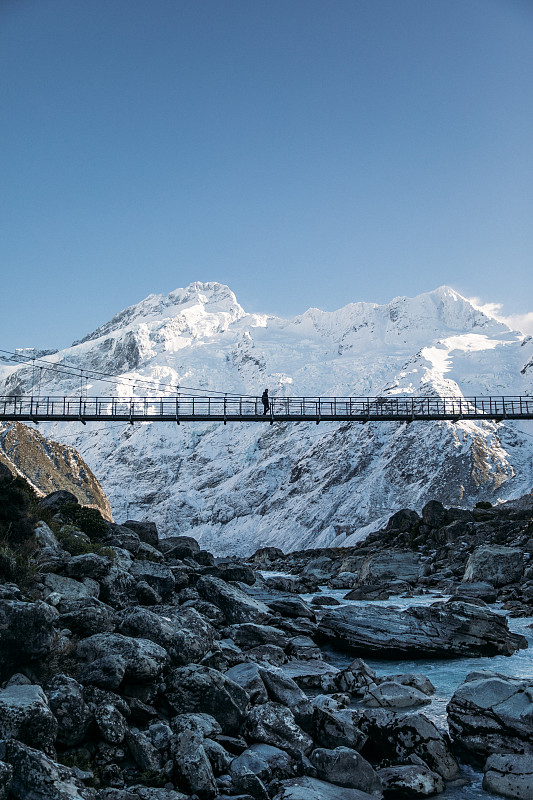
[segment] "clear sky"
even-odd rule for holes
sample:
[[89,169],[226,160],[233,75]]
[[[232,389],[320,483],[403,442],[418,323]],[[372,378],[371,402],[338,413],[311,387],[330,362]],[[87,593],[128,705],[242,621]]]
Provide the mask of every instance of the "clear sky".
[[533,312],[533,1],[525,0],[0,0],[0,264],[1,280],[0,347],[64,347],[149,293],[165,293],[196,280],[216,280],[229,284],[246,310],[293,315],[315,305],[330,311],[355,300],[385,302],[400,294],[412,295],[446,284],[483,303],[501,303],[503,315]]

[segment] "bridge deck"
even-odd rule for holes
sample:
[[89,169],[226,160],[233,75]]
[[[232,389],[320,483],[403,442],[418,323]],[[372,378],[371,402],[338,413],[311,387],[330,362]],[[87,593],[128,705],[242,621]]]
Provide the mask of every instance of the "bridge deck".
[[337,421],[363,422],[463,420],[522,420],[533,419],[533,397],[525,396],[485,397],[418,397],[402,396],[380,397],[354,397],[272,398],[268,412],[264,414],[260,398],[231,396],[198,397],[175,395],[160,397],[76,397],[56,396],[34,397],[30,396],[0,397],[0,421],[42,422],[53,421],[76,421],[85,423],[95,421],[148,422],[269,422],[320,422]]

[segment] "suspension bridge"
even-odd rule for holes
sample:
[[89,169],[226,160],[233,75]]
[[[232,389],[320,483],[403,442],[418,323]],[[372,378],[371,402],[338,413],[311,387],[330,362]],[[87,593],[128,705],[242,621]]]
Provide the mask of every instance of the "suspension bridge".
[[258,423],[305,422],[395,422],[480,420],[493,421],[533,419],[533,396],[438,397],[390,396],[382,397],[272,397],[266,411],[259,397],[229,395],[203,396],[178,395],[149,397],[27,396],[0,396],[0,422],[14,421],[38,423],[43,422],[106,422],[115,421],[133,424],[137,422],[171,422],[175,424],[194,422],[254,422]]

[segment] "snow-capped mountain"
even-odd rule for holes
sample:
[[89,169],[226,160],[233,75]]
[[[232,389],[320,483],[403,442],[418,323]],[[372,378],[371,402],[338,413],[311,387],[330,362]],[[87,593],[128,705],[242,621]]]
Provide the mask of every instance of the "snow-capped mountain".
[[[460,422],[450,423],[303,424],[160,424],[52,424],[44,431],[53,438],[75,446],[99,478],[109,498],[115,518],[156,519],[163,535],[178,532],[193,535],[215,553],[244,553],[270,543],[288,549],[352,543],[401,507],[419,508],[431,497],[456,505],[512,499],[530,491],[533,484],[533,423]],[[83,388],[92,396],[173,393],[195,387],[206,394],[215,391],[259,396],[267,386],[271,395],[283,396],[415,394],[436,395],[531,394],[533,387],[533,341],[481,311],[447,286],[414,298],[396,298],[386,305],[356,302],[331,313],[312,308],[291,320],[245,312],[229,288],[217,283],[194,283],[167,296],[153,295],[125,310],[68,349],[46,357],[49,362],[103,372],[101,381],[91,377]],[[80,393],[80,380],[48,370],[2,366],[2,395],[36,391],[39,379],[41,394]],[[105,373],[120,378],[118,386],[105,382]],[[142,381],[154,381],[152,390]]]

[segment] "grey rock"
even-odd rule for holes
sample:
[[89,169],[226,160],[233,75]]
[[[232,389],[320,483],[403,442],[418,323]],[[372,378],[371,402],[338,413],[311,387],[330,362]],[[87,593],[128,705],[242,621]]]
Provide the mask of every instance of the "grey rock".
[[265,743],[255,743],[232,761],[232,772],[244,770],[255,773],[263,783],[268,784],[271,780],[288,778],[296,775],[297,769],[295,760],[284,750]]
[[60,613],[59,625],[68,628],[74,633],[82,637],[86,637],[98,633],[114,631],[117,619],[114,610],[95,597],[85,597],[83,598],[62,598],[58,605],[58,609]]
[[274,796],[273,800],[375,800],[375,796],[357,789],[341,787],[313,778],[307,776],[303,776],[282,781],[280,791]]
[[16,800],[97,800],[96,790],[84,786],[76,776],[76,772],[57,763],[38,749],[34,749],[16,740],[0,741],[0,759],[9,763],[13,770],[13,779],[11,795]]
[[401,684],[394,681],[387,681],[377,685],[369,686],[363,698],[365,704],[371,707],[396,708],[403,708],[426,705],[431,702],[427,695],[414,687]]
[[13,782],[13,768],[10,764],[0,761],[0,800],[7,800],[9,794],[11,790]]
[[106,603],[117,609],[123,608],[130,601],[135,597],[136,579],[128,570],[119,566],[113,566],[105,577],[100,582],[100,598]]
[[138,521],[128,520],[122,524],[123,526],[128,528],[138,535],[140,540],[158,549],[159,542],[159,538],[156,523],[147,521]]
[[415,583],[419,577],[421,564],[421,560],[419,555],[410,551],[398,550],[391,550],[377,553],[371,556],[364,561],[358,573],[358,581],[362,584],[379,584],[399,580],[409,583]]
[[485,581],[496,587],[504,586],[510,583],[520,580],[524,571],[524,556],[521,549],[493,545],[478,547],[469,557],[463,578],[464,582]]
[[180,559],[189,558],[200,552],[200,546],[194,538],[186,536],[172,536],[163,538],[159,542],[159,548],[168,558]]
[[530,800],[533,796],[533,759],[530,754],[492,754],[487,760],[484,770],[483,788],[490,792],[519,800]]
[[209,800],[217,795],[218,791],[210,761],[204,749],[202,737],[198,734],[188,730],[185,730],[175,736],[173,743],[174,775],[179,784],[190,794],[195,794],[202,800]]
[[172,736],[172,730],[169,725],[163,722],[155,722],[149,726],[148,732],[152,743],[159,753],[165,753],[170,747]]
[[489,672],[469,673],[464,683],[458,687],[447,706],[450,734],[455,743],[473,756],[481,760],[493,753],[503,752],[521,754],[525,753],[533,755],[533,680],[525,680]]
[[98,580],[108,574],[112,564],[111,559],[94,553],[87,553],[71,557],[66,568],[66,573],[70,578],[81,579],[87,577]]
[[17,600],[0,600],[0,677],[8,677],[17,667],[39,658],[49,653],[54,643],[56,636],[54,625],[58,617],[58,612],[48,604],[40,601],[34,603],[24,602]]
[[242,623],[229,626],[226,633],[238,646],[245,650],[265,644],[273,644],[284,649],[288,643],[288,638],[286,634],[278,628],[270,625],[263,625],[255,623]]
[[313,709],[307,696],[294,680],[289,677],[281,670],[267,669],[261,666],[258,671],[266,689],[270,700],[288,707],[292,712],[298,725],[305,730],[309,730],[312,725]]
[[73,747],[83,742],[89,729],[93,716],[83,698],[83,688],[76,680],[63,674],[56,674],[46,686],[46,694],[49,706],[58,723],[57,738],[58,742],[68,747]]
[[233,758],[225,749],[221,744],[209,738],[204,738],[202,743],[205,752],[208,758],[215,776],[219,776],[228,772]]
[[367,735],[370,744],[381,753],[382,757],[396,761],[405,761],[416,755],[432,770],[438,773],[447,781],[459,776],[458,765],[445,738],[432,721],[421,712],[405,713],[380,709],[366,709],[358,715],[358,724],[363,733]]
[[0,739],[16,739],[23,743],[35,745],[48,753],[53,753],[53,747],[58,729],[58,724],[49,706],[47,698],[41,687],[36,685],[11,685],[0,691]]
[[286,750],[291,753],[300,752],[307,754],[311,751],[313,744],[312,738],[298,726],[292,713],[287,707],[270,701],[262,705],[253,707],[248,714],[245,727],[249,740],[253,742],[262,742]]
[[324,747],[332,749],[341,746],[349,747],[359,751],[369,738],[358,726],[360,716],[352,709],[332,709],[322,705],[314,708],[314,737],[317,742]]
[[248,695],[244,689],[218,671],[210,668],[198,665],[189,665],[177,669],[170,673],[167,679],[167,687],[166,698],[176,713],[189,712],[204,712],[213,716],[221,725],[224,731],[229,733],[238,732],[245,718],[249,700]]
[[322,659],[322,651],[309,636],[302,635],[291,637],[285,651],[293,658],[304,660]]
[[133,758],[142,771],[156,773],[162,768],[162,759],[159,751],[154,745],[150,737],[136,728],[132,728],[125,731],[125,737],[128,748]]
[[60,511],[62,506],[66,504],[79,504],[76,496],[72,493],[65,490],[58,490],[47,495],[43,498],[39,500],[39,506],[44,510],[49,510],[54,513]]
[[355,658],[348,667],[341,671],[341,675],[338,678],[337,682],[340,690],[350,692],[348,693],[359,695],[364,694],[367,688],[374,683],[377,683],[376,673],[360,658]]
[[441,502],[435,500],[431,500],[422,508],[422,519],[425,525],[426,525],[430,528],[439,528],[446,525],[449,520],[449,516],[448,512]]
[[126,659],[117,654],[113,654],[97,658],[82,667],[80,671],[80,679],[84,685],[91,685],[96,686],[102,689],[115,690],[118,688],[124,679],[128,663]]
[[45,596],[55,593],[59,594],[61,599],[67,599],[67,600],[91,597],[97,597],[99,593],[99,586],[83,582],[67,576],[53,573],[42,574],[42,582],[45,587]]
[[253,662],[244,662],[234,666],[224,673],[226,677],[233,681],[243,688],[248,694],[252,705],[263,704],[268,700],[268,696],[266,688],[259,671],[259,666]]
[[169,610],[164,616],[150,611],[144,608],[137,607],[127,611],[123,616],[119,631],[129,636],[146,638],[165,648],[174,662],[182,665],[199,662],[213,646],[215,633],[211,624],[193,608],[188,608],[175,613]]
[[198,713],[186,713],[175,716],[171,721],[172,729],[175,733],[179,733],[185,730],[191,731],[207,738],[212,738],[217,736],[222,733],[222,728],[219,722],[214,717],[206,713],[200,712]]
[[487,608],[454,599],[444,603],[436,603],[428,607],[413,607],[401,612],[389,607],[372,608],[368,607],[344,606],[327,611],[319,624],[318,631],[321,638],[331,642],[334,646],[365,653],[379,653],[379,657],[394,658],[401,656],[448,657],[457,656],[512,654],[516,650],[527,645],[525,637],[509,632],[506,618],[494,613]]
[[397,765],[378,770],[378,774],[382,782],[384,792],[387,798],[420,798],[432,796],[443,792],[445,788],[445,783],[442,777],[428,768],[420,765]]
[[435,687],[427,677],[420,673],[404,673],[400,674],[396,674],[383,676],[375,681],[377,683],[382,683],[391,681],[415,688],[421,692],[429,696],[435,693]]
[[164,601],[170,599],[175,587],[175,579],[172,571],[168,566],[151,561],[141,560],[135,560],[130,568],[130,573],[134,576],[136,580],[143,580],[149,584],[161,597]]
[[261,601],[251,597],[241,590],[216,577],[210,576],[202,576],[195,586],[201,598],[212,603],[222,610],[229,624],[250,622],[262,624],[270,622],[271,616],[269,608]]
[[77,657],[89,663],[108,655],[118,655],[126,661],[126,668],[125,677],[133,681],[152,681],[159,676],[169,659],[166,651],[158,645],[146,639],[128,637],[114,633],[102,633],[91,636],[79,642],[76,652]]
[[334,749],[318,748],[310,754],[310,761],[316,768],[318,778],[345,787],[359,789],[380,798],[382,797],[382,786],[381,781],[373,767],[356,750],[346,747],[338,747]]
[[281,598],[268,601],[267,605],[272,611],[279,614],[284,617],[292,617],[296,618],[300,617],[307,618],[314,620],[315,616],[314,612],[305,601],[298,597],[281,597]]
[[312,689],[317,689],[326,692],[333,692],[339,690],[339,681],[342,674],[339,669],[325,662],[315,659],[307,661],[301,660],[290,661],[282,666],[283,673],[297,683],[303,690]]
[[113,703],[102,703],[97,705],[94,711],[94,717],[104,741],[112,745],[118,745],[123,742],[128,730],[126,720]]

